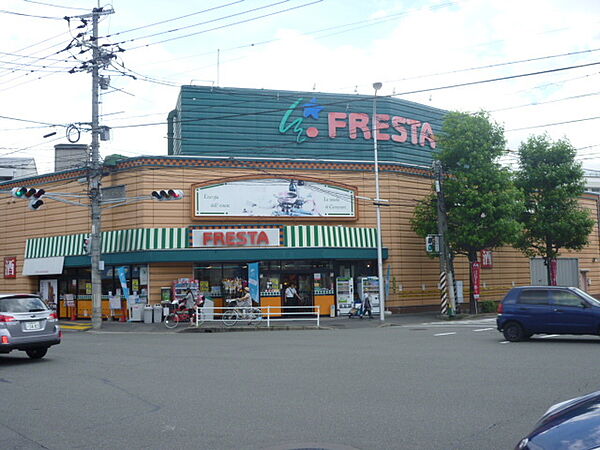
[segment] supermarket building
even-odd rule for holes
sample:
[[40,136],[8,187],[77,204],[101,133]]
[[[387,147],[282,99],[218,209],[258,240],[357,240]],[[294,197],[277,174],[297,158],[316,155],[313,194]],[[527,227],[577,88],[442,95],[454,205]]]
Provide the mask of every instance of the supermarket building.
[[[377,269],[372,121],[373,97],[324,93],[183,86],[175,109],[168,116],[168,155],[130,158],[104,165],[102,231],[102,290],[104,315],[119,315],[121,311],[111,310],[110,298],[124,293],[124,286],[142,302],[157,303],[177,295],[181,280],[197,281],[197,289],[214,299],[216,306],[223,306],[225,298],[236,297],[249,281],[249,266],[255,267],[261,304],[284,314],[286,306],[319,306],[322,314],[346,311],[355,296],[376,288],[372,281]],[[3,194],[0,209],[3,233],[0,249],[6,268],[0,283],[0,292],[41,292],[50,302],[56,302],[61,316],[89,317],[92,312],[90,262],[84,247],[91,225],[86,202],[86,170],[77,168],[0,184],[3,192],[22,185],[46,190],[44,208],[30,212],[26,202]],[[377,119],[381,196],[390,203],[382,208],[382,230],[386,307],[396,313],[439,308],[439,261],[426,255],[423,241],[411,230],[409,221],[417,202],[431,191],[431,161],[445,111],[393,98],[377,98]],[[509,248],[486,253],[482,271],[482,300],[498,300],[511,286],[535,283],[540,274],[539,263]],[[576,254],[565,254],[558,266],[564,283],[592,289],[600,279],[597,224],[586,249]],[[180,189],[186,196],[178,201],[152,201],[149,192],[162,189]],[[465,260],[456,260],[457,279],[468,289],[468,270]],[[587,193],[580,202],[598,218],[598,196]],[[295,285],[302,301],[285,298],[285,287]],[[56,200],[70,198],[69,204]]]

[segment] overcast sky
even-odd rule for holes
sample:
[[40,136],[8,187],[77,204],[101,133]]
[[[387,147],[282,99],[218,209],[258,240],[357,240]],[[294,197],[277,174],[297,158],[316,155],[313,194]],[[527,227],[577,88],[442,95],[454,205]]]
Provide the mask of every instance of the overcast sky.
[[[120,73],[111,68],[111,89],[102,95],[101,124],[113,127],[111,141],[101,143],[101,155],[118,153],[129,156],[167,154],[166,126],[123,127],[164,121],[174,107],[181,84],[371,94],[373,81],[383,82],[381,93],[445,109],[467,111],[487,110],[505,129],[509,148],[515,150],[528,135],[547,133],[554,139],[567,137],[577,149],[584,168],[600,170],[600,0],[407,1],[365,0],[237,0],[201,1],[115,0],[99,5],[114,8],[114,13],[103,17],[99,29],[102,44],[115,43],[124,51],[117,53],[116,66],[124,66]],[[96,0],[0,0],[0,117],[0,131],[0,155],[35,157],[40,172],[53,171],[53,145],[66,142],[64,125],[91,121],[91,75],[84,71],[68,72],[89,57],[89,53],[78,55],[79,48],[62,51],[80,31],[81,21],[74,17],[68,22],[62,17],[84,15],[99,4]],[[515,78],[446,89],[435,88],[511,76]],[[90,143],[90,133],[82,133],[80,143]],[[409,91],[435,89],[417,94]],[[529,76],[520,75],[551,71]]]

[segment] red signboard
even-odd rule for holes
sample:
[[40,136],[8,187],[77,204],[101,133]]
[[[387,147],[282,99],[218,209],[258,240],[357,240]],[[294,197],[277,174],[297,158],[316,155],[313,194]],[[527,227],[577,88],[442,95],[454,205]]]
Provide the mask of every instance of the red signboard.
[[479,262],[475,261],[476,262],[473,262],[471,267],[472,279],[474,297],[476,301],[479,299],[480,295],[480,283],[481,267]]
[[4,260],[4,278],[16,278],[17,264],[17,258],[15,257],[5,257]]

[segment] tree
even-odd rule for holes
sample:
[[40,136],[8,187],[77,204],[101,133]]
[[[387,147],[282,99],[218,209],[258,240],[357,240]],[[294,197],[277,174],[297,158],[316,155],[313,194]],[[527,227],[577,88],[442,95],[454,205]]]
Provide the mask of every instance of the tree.
[[560,255],[560,249],[580,250],[587,245],[589,235],[592,231],[594,223],[588,212],[579,206],[578,199],[584,191],[584,174],[580,164],[575,161],[576,149],[565,139],[554,142],[546,135],[528,137],[530,138],[519,147],[519,161],[520,167],[516,177],[516,183],[525,194],[525,208],[522,213],[520,219],[524,226],[523,231],[515,246],[529,257],[542,256],[547,269],[548,284],[554,284],[556,279],[555,266],[551,263]]
[[[441,150],[436,154],[448,175],[443,185],[448,219],[448,242],[452,256],[459,254],[467,256],[471,273],[472,264],[477,261],[479,250],[492,249],[514,243],[520,231],[520,224],[518,220],[522,206],[522,196],[512,181],[511,172],[498,163],[498,159],[506,153],[503,127],[490,121],[488,114],[484,112],[473,114],[451,112],[445,117],[439,142]],[[437,203],[434,193],[420,202],[416,208],[411,221],[413,230],[420,236],[436,232],[436,209]],[[473,292],[472,277],[470,277],[470,310],[473,314],[477,309]]]

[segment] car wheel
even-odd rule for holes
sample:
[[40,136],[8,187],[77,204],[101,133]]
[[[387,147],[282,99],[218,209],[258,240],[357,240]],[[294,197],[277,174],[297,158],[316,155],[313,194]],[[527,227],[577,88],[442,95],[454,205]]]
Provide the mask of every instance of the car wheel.
[[504,326],[503,330],[503,334],[506,340],[513,342],[517,342],[523,340],[525,337],[525,333],[522,326],[516,322],[509,322]]
[[26,353],[30,359],[39,359],[43,358],[46,354],[48,349],[46,348],[41,348],[37,349],[34,349],[26,350]]

